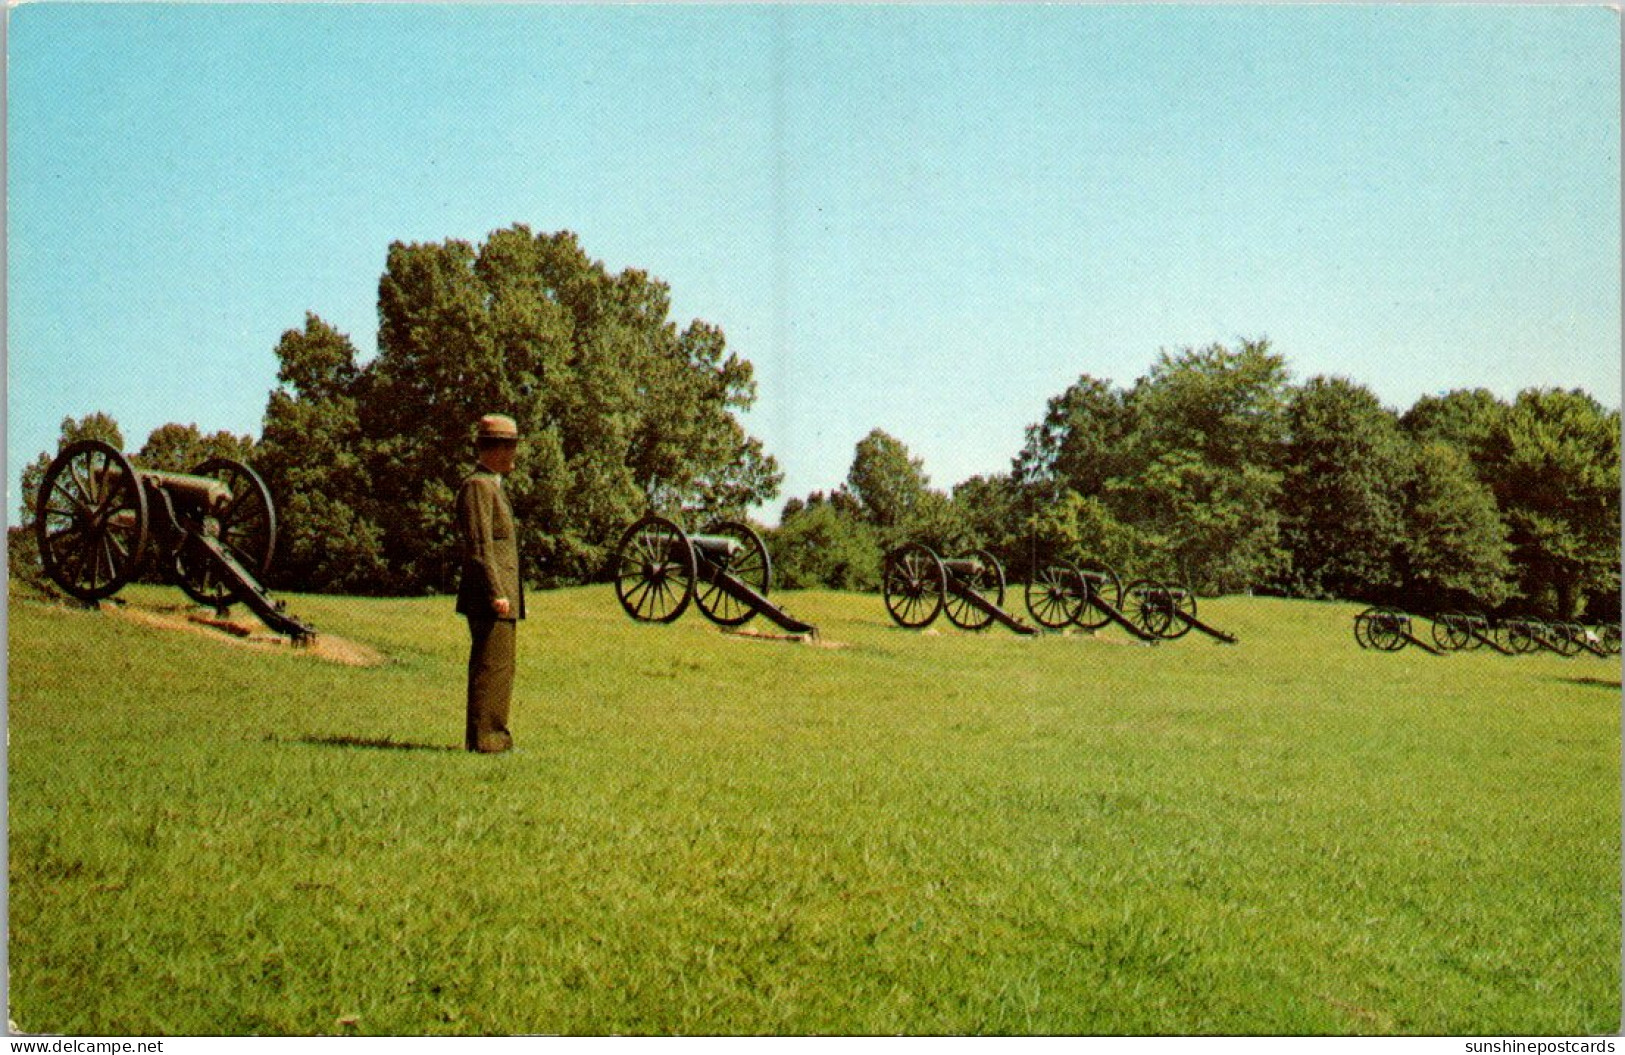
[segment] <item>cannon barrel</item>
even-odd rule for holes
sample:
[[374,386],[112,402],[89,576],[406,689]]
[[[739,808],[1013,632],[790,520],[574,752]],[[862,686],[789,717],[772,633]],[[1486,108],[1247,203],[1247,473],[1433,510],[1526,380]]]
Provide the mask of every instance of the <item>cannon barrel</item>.
[[137,470],[146,485],[163,490],[174,497],[208,510],[221,510],[232,500],[232,491],[219,480],[203,476],[153,470]]

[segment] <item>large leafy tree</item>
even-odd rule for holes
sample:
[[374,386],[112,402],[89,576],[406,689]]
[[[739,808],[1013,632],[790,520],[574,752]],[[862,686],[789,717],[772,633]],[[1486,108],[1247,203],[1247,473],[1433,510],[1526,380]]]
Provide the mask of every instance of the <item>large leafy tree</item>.
[[1288,378],[1286,365],[1265,340],[1245,340],[1236,349],[1217,344],[1160,355],[1150,372],[1138,381],[1125,398],[1135,426],[1124,442],[1130,471],[1107,482],[1108,500],[1119,518],[1133,526],[1147,541],[1146,563],[1156,572],[1184,577],[1201,590],[1231,590],[1267,579],[1283,565],[1285,556],[1279,544],[1279,449],[1284,439]]
[[923,469],[923,459],[914,457],[900,440],[877,428],[857,443],[845,486],[857,500],[866,519],[884,532],[898,529],[911,518],[929,490],[929,478]]
[[257,464],[274,496],[279,518],[278,551],[271,570],[275,581],[307,589],[371,593],[408,588],[383,558],[381,525],[390,511],[377,499],[359,418],[360,369],[351,339],[312,313],[302,329],[285,331],[277,347],[279,387],[269,395]]
[[379,288],[379,351],[362,367],[325,335],[288,349],[298,361],[267,409],[268,426],[319,414],[328,436],[343,438],[365,480],[365,492],[316,511],[322,468],[300,459],[292,442],[280,445],[286,477],[318,516],[348,520],[374,589],[401,591],[452,586],[458,556],[450,509],[456,486],[472,465],[472,424],[484,412],[509,412],[526,436],[516,468],[505,484],[526,530],[523,557],[528,577],[548,583],[579,581],[599,574],[622,527],[648,509],[701,519],[737,515],[775,494],[782,475],[759,441],[745,433],[736,416],[756,398],[752,366],[728,350],[722,330],[699,320],[680,331],[669,319],[669,288],[636,268],[614,274],[587,256],[572,233],[538,234],[517,226],[493,232],[480,247],[460,241],[391,245]]
[[1283,544],[1291,563],[1283,577],[1288,591],[1299,595],[1358,597],[1398,586],[1394,557],[1405,536],[1403,491],[1412,465],[1411,444],[1399,428],[1398,420],[1368,389],[1342,378],[1315,377],[1292,393],[1286,408],[1280,499]]
[[1048,401],[1044,419],[1027,429],[1024,446],[1013,461],[1013,476],[1022,483],[1051,489],[1068,488],[1085,496],[1101,494],[1107,481],[1129,469],[1124,442],[1133,428],[1134,416],[1126,401],[1126,394],[1108,382],[1085,374],[1058,396]]
[[1511,595],[1512,588],[1507,531],[1491,491],[1478,478],[1467,455],[1454,444],[1431,440],[1414,449],[1414,465],[1404,489],[1402,545],[1395,568],[1406,603],[1427,610],[1499,606]]
[[1498,419],[1489,438],[1486,470],[1507,523],[1520,575],[1520,591],[1528,602],[1566,619],[1582,611],[1588,593],[1618,590],[1620,555],[1620,415],[1580,390],[1526,389]]

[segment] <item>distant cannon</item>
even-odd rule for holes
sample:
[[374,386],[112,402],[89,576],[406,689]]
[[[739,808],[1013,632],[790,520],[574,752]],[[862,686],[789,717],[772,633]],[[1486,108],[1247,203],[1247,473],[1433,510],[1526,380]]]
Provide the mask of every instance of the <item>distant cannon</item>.
[[1193,590],[1148,579],[1136,581],[1125,590],[1113,568],[1094,560],[1081,566],[1063,559],[1036,569],[1027,586],[1027,607],[1039,624],[1056,630],[1072,624],[1093,631],[1113,622],[1137,638],[1147,642],[1178,639],[1194,628],[1225,643],[1236,644],[1237,638],[1196,618],[1196,597]]
[[1408,645],[1413,645],[1432,655],[1442,655],[1440,650],[1420,639],[1414,632],[1413,618],[1410,613],[1389,606],[1372,606],[1358,613],[1354,620],[1354,637],[1361,648],[1389,652],[1400,651]]
[[69,444],[48,466],[36,500],[35,533],[45,574],[67,594],[91,605],[111,597],[151,565],[164,580],[176,584],[197,603],[220,611],[239,601],[273,630],[301,642],[314,637],[314,628],[287,614],[256,580],[268,572],[275,545],[277,522],[270,494],[262,479],[246,464],[225,458],[208,459],[186,474],[139,469],[113,447],[95,439]]
[[1144,630],[1166,640],[1177,639],[1194,629],[1227,644],[1238,644],[1235,636],[1210,625],[1197,618],[1197,603],[1195,591],[1189,587],[1172,585],[1155,580],[1145,579],[1133,583],[1125,590],[1127,615]]
[[1006,583],[1002,567],[989,551],[977,550],[960,558],[942,559],[929,546],[912,541],[888,553],[883,562],[882,587],[887,610],[898,625],[912,630],[929,626],[944,610],[952,624],[966,630],[981,630],[996,622],[1019,634],[1030,635],[1039,632],[1003,610]]
[[617,547],[614,566],[617,597],[626,613],[636,621],[668,623],[677,620],[693,601],[710,621],[724,627],[738,627],[759,615],[792,634],[816,634],[816,627],[797,619],[768,599],[772,575],[771,562],[764,542],[748,525],[733,521],[716,521],[702,534],[689,535],[674,521],[650,514],[627,528]]

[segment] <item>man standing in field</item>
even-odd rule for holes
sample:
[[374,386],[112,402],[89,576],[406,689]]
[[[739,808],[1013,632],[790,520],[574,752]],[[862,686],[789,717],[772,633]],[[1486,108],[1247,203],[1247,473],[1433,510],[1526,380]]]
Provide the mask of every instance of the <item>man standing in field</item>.
[[513,470],[519,438],[516,422],[506,415],[488,414],[479,420],[476,442],[478,466],[463,482],[457,496],[455,513],[462,544],[463,557],[456,611],[467,618],[471,637],[467,687],[466,749],[482,753],[501,753],[513,747],[508,722],[515,667],[516,624],[525,614],[523,586],[519,571],[517,534],[511,508],[501,486],[503,475]]

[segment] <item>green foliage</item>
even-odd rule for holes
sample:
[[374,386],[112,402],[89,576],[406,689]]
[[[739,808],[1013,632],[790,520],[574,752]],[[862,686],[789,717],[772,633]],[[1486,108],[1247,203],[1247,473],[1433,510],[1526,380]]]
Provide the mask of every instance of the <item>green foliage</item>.
[[1293,392],[1286,408],[1281,490],[1282,544],[1292,558],[1282,582],[1288,593],[1314,597],[1364,597],[1399,585],[1394,555],[1404,536],[1404,493],[1412,463],[1411,446],[1394,416],[1369,390],[1346,379],[1317,377]]
[[879,588],[881,549],[877,530],[855,513],[848,504],[826,499],[816,492],[805,503],[793,499],[787,506],[778,528],[767,533],[766,540],[773,561],[775,582],[783,588],[827,587],[844,590],[873,590]]
[[185,473],[214,458],[230,459],[253,467],[257,460],[256,444],[251,436],[237,436],[222,430],[205,437],[194,423],[185,425],[170,423],[155,429],[133,459],[139,468]]
[[1014,460],[1013,477],[1026,484],[1068,488],[1084,496],[1102,493],[1108,481],[1130,470],[1124,443],[1134,426],[1135,414],[1127,404],[1126,395],[1105,381],[1083,374],[1076,382],[1048,403],[1044,420],[1027,428],[1025,444]]
[[1416,465],[1407,486],[1401,569],[1405,594],[1415,606],[1436,611],[1480,605],[1493,608],[1504,602],[1512,592],[1507,531],[1490,490],[1479,481],[1467,456],[1458,448],[1445,442],[1428,442],[1416,452]]
[[[1128,579],[1158,571],[1150,566],[1153,542],[1140,532],[1116,519],[1103,500],[1068,489],[1062,491],[1051,500],[1038,504],[1029,525],[1028,545],[1037,564],[1042,565],[1052,558],[1078,562],[1103,561]],[[1022,567],[1024,562],[1014,561],[1011,566]]]
[[1532,389],[1523,392],[1497,421],[1490,437],[1487,472],[1508,525],[1523,596],[1561,618],[1572,618],[1584,608],[1586,593],[1617,591],[1620,560],[1620,416],[1618,410],[1606,410],[1594,398],[1578,390]]
[[288,334],[278,349],[281,385],[267,404],[266,431],[290,505],[318,518],[303,538],[290,541],[290,580],[312,588],[401,593],[454,586],[458,547],[447,506],[456,487],[473,465],[473,423],[485,412],[507,412],[518,420],[525,440],[505,487],[525,529],[522,558],[528,579],[546,584],[583,581],[602,574],[612,545],[627,524],[650,509],[698,521],[735,516],[776,493],[782,475],[759,441],[745,433],[735,414],[755,401],[752,365],[728,351],[722,329],[698,319],[681,331],[669,320],[669,288],[636,268],[613,274],[585,254],[573,233],[535,234],[521,225],[493,232],[478,248],[464,241],[391,245],[379,289],[379,354],[360,367],[347,340],[312,315],[303,334]]
[[405,585],[393,576],[383,554],[381,524],[387,521],[390,511],[378,500],[365,460],[365,445],[359,417],[360,373],[351,341],[317,316],[309,314],[303,329],[284,332],[276,349],[281,386],[269,394],[258,464],[275,498],[279,516],[279,541],[271,575],[278,584],[295,584],[305,589],[362,593]]
[[866,519],[881,530],[890,532],[905,525],[928,490],[929,478],[924,472],[922,459],[912,456],[901,441],[877,428],[857,443],[845,486],[857,500]]
[[1441,396],[1421,396],[1401,418],[1401,426],[1420,446],[1433,442],[1443,442],[1457,447],[1477,465],[1487,464],[1494,436],[1508,407],[1487,390],[1453,390]]
[[1207,591],[1235,589],[1265,580],[1285,562],[1280,537],[1278,452],[1284,439],[1288,376],[1284,360],[1263,340],[1243,342],[1235,349],[1217,345],[1160,354],[1150,372],[1125,392],[1086,374],[1048,404],[1044,419],[1027,430],[1025,444],[1013,462],[1013,475],[1031,488],[1037,536],[1074,559],[1098,559],[1151,574],[1187,580]]

